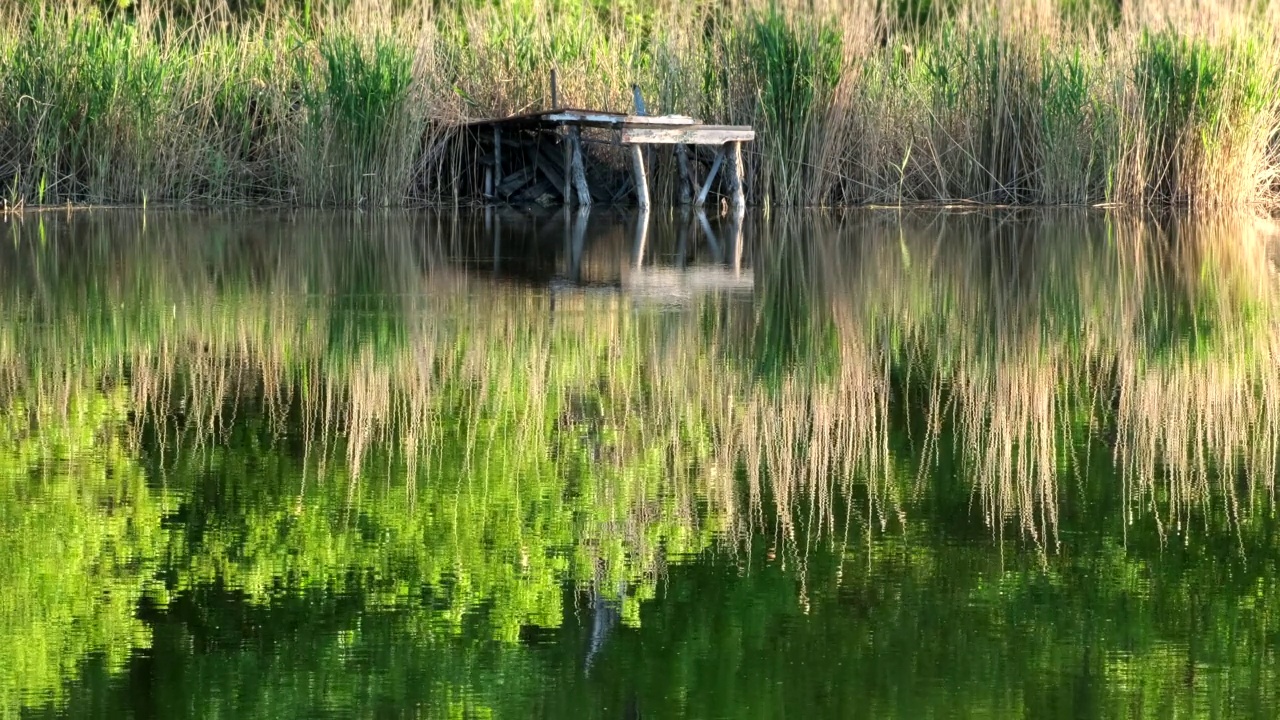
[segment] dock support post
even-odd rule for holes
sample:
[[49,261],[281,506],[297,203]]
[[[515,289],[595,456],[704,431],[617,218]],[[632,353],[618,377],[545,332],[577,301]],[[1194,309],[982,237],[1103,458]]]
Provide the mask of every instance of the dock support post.
[[729,169],[729,188],[732,206],[735,211],[745,208],[745,195],[743,179],[743,166],[740,142],[734,141],[727,143],[730,156]]
[[650,207],[650,199],[644,160],[643,151],[638,144],[632,144],[631,148],[634,182],[636,190],[637,205],[645,216],[645,224],[647,228],[647,212]]
[[592,200],[585,174],[585,165],[579,129],[575,126],[569,128],[568,141],[571,154],[571,160],[568,174],[572,175],[572,181],[576,190],[579,206],[584,207],[591,207]]
[[700,208],[704,206],[711,186],[720,168],[724,161],[724,150],[723,147],[717,150],[712,166],[696,199],[696,206]]

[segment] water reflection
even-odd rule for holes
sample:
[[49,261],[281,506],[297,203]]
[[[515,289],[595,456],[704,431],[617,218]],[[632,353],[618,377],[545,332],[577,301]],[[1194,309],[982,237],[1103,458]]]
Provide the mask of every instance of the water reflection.
[[0,255],[0,642],[20,650],[0,676],[0,708],[63,714],[207,715],[212,703],[232,716],[384,715],[775,716],[788,711],[830,716],[1267,714],[1276,708],[1275,482],[1280,420],[1275,233],[1268,221],[1245,217],[1159,218],[1089,213],[855,213],[798,217],[521,213],[45,216],[10,224]]

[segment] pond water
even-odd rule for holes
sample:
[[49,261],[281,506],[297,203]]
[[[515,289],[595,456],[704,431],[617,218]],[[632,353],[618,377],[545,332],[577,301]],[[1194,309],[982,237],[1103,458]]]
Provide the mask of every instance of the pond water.
[[44,213],[0,226],[0,717],[898,718],[1273,717],[1280,713],[1280,546],[1274,501],[1280,440],[1280,289],[1276,226],[1255,217],[1158,217],[1090,212],[862,212],[734,217],[502,211],[485,213]]

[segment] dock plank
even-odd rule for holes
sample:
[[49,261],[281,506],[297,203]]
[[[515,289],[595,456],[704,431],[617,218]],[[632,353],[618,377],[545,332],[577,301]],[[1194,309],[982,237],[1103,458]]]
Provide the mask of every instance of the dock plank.
[[718,145],[730,142],[754,141],[755,135],[754,130],[749,126],[694,125],[683,127],[656,127],[636,125],[622,127],[620,140],[621,144],[675,144]]
[[593,111],[565,110],[546,114],[541,118],[546,122],[558,124],[573,124],[581,126],[611,128],[623,127],[628,125],[665,127],[670,126],[694,126],[699,122],[692,117],[681,115],[646,116]]

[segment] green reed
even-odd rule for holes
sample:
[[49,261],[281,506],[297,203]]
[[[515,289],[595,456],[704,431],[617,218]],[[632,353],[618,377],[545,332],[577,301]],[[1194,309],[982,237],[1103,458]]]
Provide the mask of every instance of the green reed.
[[[960,200],[1005,203],[1186,203],[1232,205],[1275,200],[1280,160],[1277,44],[1268,9],[1241,6],[1209,12],[1178,4],[1162,9],[1091,3],[1026,0],[995,14],[985,2],[834,5],[760,1],[733,8],[652,0],[619,7],[527,0],[512,4],[462,3],[429,11],[425,1],[402,6],[277,5],[200,13],[152,3],[103,14],[82,5],[27,4],[0,22],[0,103],[13,110],[0,118],[0,180],[9,204],[185,202],[374,205],[453,202],[466,158],[446,143],[466,120],[548,106],[550,70],[558,70],[562,103],[626,111],[633,82],[646,92],[652,112],[690,113],[712,122],[754,124],[760,135],[747,154],[748,198],[756,204],[813,205]],[[674,162],[663,155],[653,170],[662,199],[673,199]],[[624,170],[621,155],[600,149],[598,162]]]

